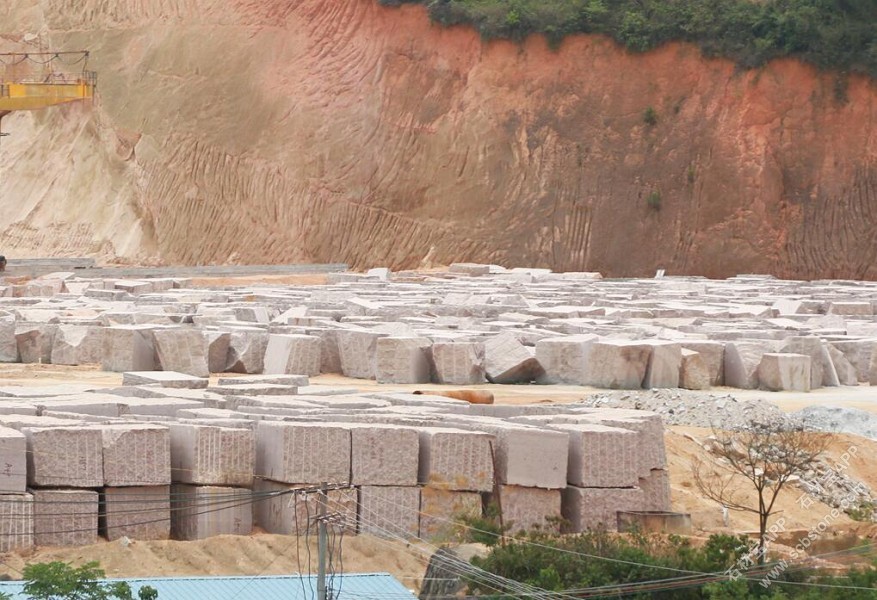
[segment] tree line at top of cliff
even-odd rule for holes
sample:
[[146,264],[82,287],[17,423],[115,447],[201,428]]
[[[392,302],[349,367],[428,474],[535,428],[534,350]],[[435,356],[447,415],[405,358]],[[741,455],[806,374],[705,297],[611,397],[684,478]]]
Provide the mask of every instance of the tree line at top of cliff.
[[877,0],[379,0],[382,4],[393,6],[405,3],[425,4],[433,20],[446,26],[464,24],[473,25],[485,39],[504,38],[518,40],[535,33],[544,34],[554,47],[568,35],[579,33],[605,34],[633,51],[644,52],[669,41],[684,41],[697,44],[705,55],[728,57],[744,68],[756,67],[776,57],[796,57],[822,69],[864,73],[877,78]]

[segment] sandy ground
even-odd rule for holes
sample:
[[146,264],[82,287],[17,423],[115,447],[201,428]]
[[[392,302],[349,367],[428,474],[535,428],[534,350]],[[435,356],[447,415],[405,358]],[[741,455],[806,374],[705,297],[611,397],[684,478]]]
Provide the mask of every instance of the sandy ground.
[[[160,541],[132,542],[128,547],[116,542],[66,549],[43,548],[23,555],[13,553],[1,557],[0,572],[14,576],[28,561],[58,560],[78,562],[98,560],[110,576],[256,574],[299,572],[299,560],[307,561],[304,543],[300,542],[301,559],[296,558],[296,538],[258,533],[249,537],[226,536],[195,542]],[[697,441],[710,434],[710,430],[691,427],[670,427],[665,436],[671,480],[673,510],[691,514],[696,535],[704,537],[714,532],[752,532],[758,527],[754,514],[730,512],[726,521],[719,505],[702,497],[695,487],[691,470],[692,458],[703,454]],[[365,536],[344,538],[344,569],[356,572],[387,571],[398,577],[409,587],[417,589],[425,567],[424,550]],[[0,364],[0,386],[43,386],[69,383],[88,384],[100,387],[121,385],[121,374],[101,372],[94,367],[66,367],[51,365]],[[773,402],[785,410],[795,410],[814,403],[857,407],[877,411],[877,395],[868,386],[857,388],[833,388],[803,394],[717,389],[716,393],[733,393],[739,397]],[[497,403],[509,404],[573,402],[596,390],[575,386],[500,386],[486,384],[467,388],[493,391]],[[858,450],[850,465],[850,475],[877,489],[877,442],[850,435],[834,435],[828,455],[835,459],[854,445]],[[806,509],[799,504],[800,492],[795,488],[780,494],[777,514],[785,517],[787,530],[805,531],[816,525],[830,512],[830,508],[817,502]],[[849,546],[852,534],[876,539],[877,527],[842,516],[833,520],[829,532],[821,537],[820,552]],[[333,375],[312,378],[312,384],[355,388],[361,390],[434,390],[451,387],[438,385],[385,385]],[[308,571],[306,561],[301,568]]]

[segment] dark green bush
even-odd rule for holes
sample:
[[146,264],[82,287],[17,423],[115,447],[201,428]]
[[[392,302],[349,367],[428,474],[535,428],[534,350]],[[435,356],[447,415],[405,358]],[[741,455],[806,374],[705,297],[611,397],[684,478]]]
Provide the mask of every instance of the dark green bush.
[[432,18],[443,25],[470,24],[485,38],[506,38],[518,40],[532,33],[543,33],[552,45],[558,45],[566,35],[577,33],[598,33],[607,35],[636,53],[646,51],[672,40],[687,41],[698,45],[707,56],[725,56],[746,68],[758,66],[773,58],[787,56],[797,57],[823,69],[865,73],[877,77],[877,2],[872,0],[496,0],[379,0],[382,4],[394,6],[407,2],[418,2],[426,5]]

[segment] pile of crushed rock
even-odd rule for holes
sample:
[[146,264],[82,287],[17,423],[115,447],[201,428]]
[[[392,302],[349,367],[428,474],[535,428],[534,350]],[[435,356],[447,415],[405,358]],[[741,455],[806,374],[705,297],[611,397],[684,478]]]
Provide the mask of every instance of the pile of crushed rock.
[[581,402],[586,405],[592,407],[637,409],[655,412],[661,415],[666,425],[678,425],[732,429],[743,427],[752,422],[772,422],[786,419],[786,414],[769,402],[757,402],[736,399],[732,394],[718,394],[672,389],[657,389],[638,391],[618,391],[602,392],[587,396]]

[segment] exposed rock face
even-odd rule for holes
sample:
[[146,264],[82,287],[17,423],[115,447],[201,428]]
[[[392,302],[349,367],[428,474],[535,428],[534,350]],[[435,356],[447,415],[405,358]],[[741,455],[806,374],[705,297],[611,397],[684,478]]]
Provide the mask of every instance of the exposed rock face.
[[[421,6],[382,7],[374,0],[43,0],[13,0],[0,7],[1,49],[20,51],[35,32],[54,49],[91,48],[91,67],[100,72],[99,102],[5,117],[2,163],[0,246],[6,255],[79,254],[173,263],[343,261],[359,268],[376,264],[398,268],[465,261],[523,264],[624,276],[651,274],[656,268],[718,277],[740,272],[768,272],[787,277],[877,277],[877,246],[870,240],[877,216],[877,135],[869,125],[877,112],[875,87],[863,78],[850,79],[844,102],[833,77],[792,61],[776,61],[760,71],[738,72],[729,61],[703,59],[695,47],[673,44],[645,55],[629,54],[602,37],[569,38],[556,53],[536,36],[519,46],[509,42],[483,43],[471,28],[433,26]],[[652,106],[658,122],[649,126],[643,113]]]

